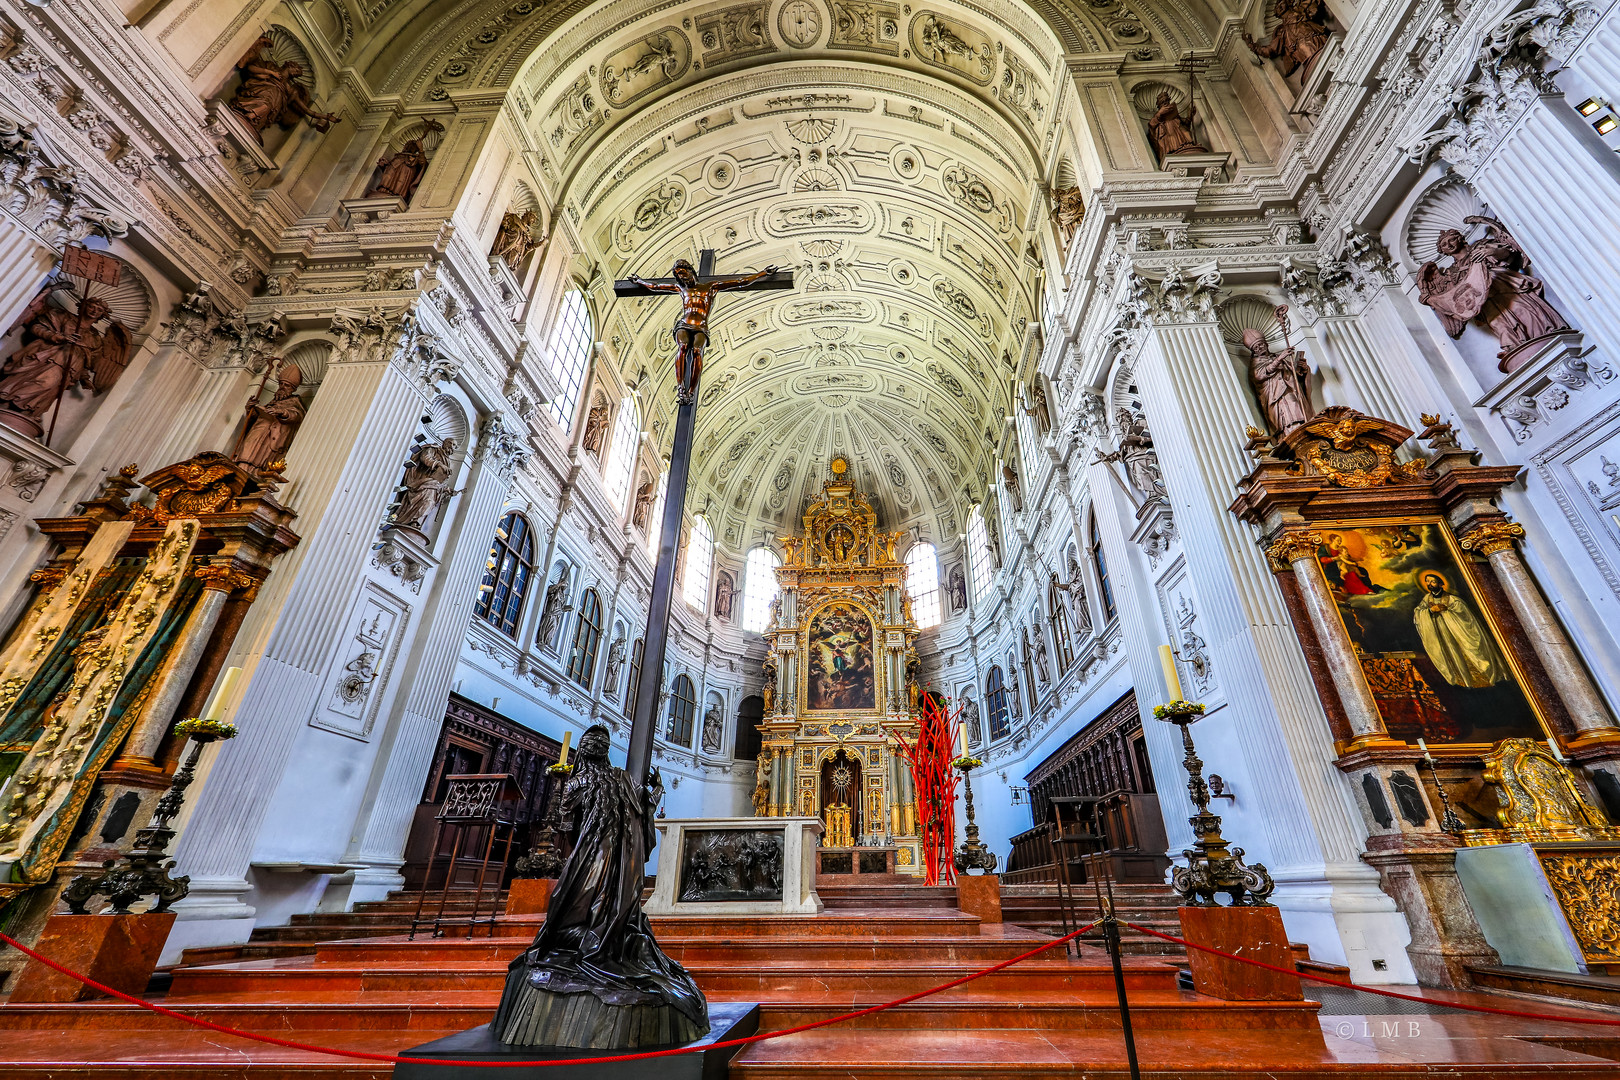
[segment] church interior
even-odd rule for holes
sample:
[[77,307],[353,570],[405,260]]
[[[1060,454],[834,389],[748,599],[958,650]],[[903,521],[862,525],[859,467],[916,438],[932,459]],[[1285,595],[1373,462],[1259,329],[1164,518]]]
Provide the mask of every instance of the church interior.
[[[465,1078],[473,1075],[823,1077],[1620,1076],[1620,307],[1620,246],[1597,210],[1620,202],[1620,5],[1610,0],[489,0],[0,0],[0,1076]],[[680,1046],[664,1060],[595,1059]]]

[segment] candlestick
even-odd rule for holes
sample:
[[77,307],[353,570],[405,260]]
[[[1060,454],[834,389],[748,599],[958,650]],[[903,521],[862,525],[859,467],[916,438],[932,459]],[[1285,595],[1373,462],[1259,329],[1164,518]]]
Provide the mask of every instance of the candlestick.
[[229,667],[217,687],[203,717],[208,720],[222,720],[226,704],[242,671],[241,667]]
[[566,765],[572,734],[571,730],[565,730],[564,736],[562,742],[560,755],[558,765]]
[[1172,649],[1169,645],[1159,645],[1159,654],[1166,687],[1170,701],[1184,700],[1183,693]]

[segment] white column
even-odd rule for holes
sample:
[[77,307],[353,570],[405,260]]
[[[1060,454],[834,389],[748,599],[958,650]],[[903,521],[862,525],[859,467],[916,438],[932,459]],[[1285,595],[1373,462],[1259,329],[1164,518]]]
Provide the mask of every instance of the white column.
[[406,839],[439,736],[452,681],[490,545],[517,462],[487,430],[477,446],[475,469],[456,516],[454,539],[434,581],[432,597],[422,612],[418,631],[397,677],[407,689],[397,697],[379,746],[371,784],[355,833],[358,838],[345,861],[370,863],[373,871],[357,871],[348,902],[382,898],[390,888],[402,887],[401,867]]
[[345,631],[340,605],[354,596],[398,474],[401,450],[416,427],[424,399],[421,389],[391,358],[356,361],[334,353],[333,362],[288,453],[287,476],[297,483],[299,516],[293,524],[303,541],[278,561],[238,636],[227,663],[244,667],[246,682],[233,718],[242,734],[209,756],[205,780],[193,790],[176,850],[180,871],[192,875],[192,890],[168,947],[246,940],[254,910],[242,901],[254,847],[293,747],[325,690],[320,677]]
[[1535,273],[1548,284],[1563,314],[1612,352],[1620,347],[1620,312],[1613,303],[1614,283],[1620,280],[1620,246],[1615,245],[1610,230],[1601,225],[1603,211],[1620,203],[1620,175],[1599,162],[1577,126],[1585,122],[1561,95],[1545,95],[1532,106],[1469,180],[1496,216],[1506,223],[1532,260]]
[[1229,735],[1228,751],[1241,754],[1249,789],[1233,833],[1244,847],[1270,869],[1279,886],[1275,899],[1294,938],[1311,942],[1314,951],[1350,965],[1355,979],[1415,982],[1404,950],[1411,934],[1393,901],[1378,888],[1378,874],[1359,859],[1366,834],[1344,777],[1330,764],[1338,754],[1284,601],[1252,531],[1228,511],[1237,482],[1251,467],[1243,452],[1244,430],[1259,419],[1245,378],[1212,320],[1155,326],[1142,346],[1136,375],[1201,609],[1200,618],[1230,706],[1199,726]]

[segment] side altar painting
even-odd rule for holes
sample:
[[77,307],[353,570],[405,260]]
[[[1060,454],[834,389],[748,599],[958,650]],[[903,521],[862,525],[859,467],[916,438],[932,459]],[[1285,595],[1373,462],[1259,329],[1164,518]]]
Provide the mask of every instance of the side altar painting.
[[849,477],[850,463],[840,457],[829,464],[829,477],[805,509],[803,535],[779,538],[786,557],[776,572],[781,591],[767,636],[765,711],[754,801],[759,816],[817,816],[823,821],[822,872],[870,872],[890,865],[902,872],[920,872],[916,790],[902,751],[904,741],[916,738],[915,625],[906,588],[906,566],[895,554],[897,535],[878,531],[876,510]]
[[1318,523],[1322,541],[1319,556],[1324,575],[1391,737],[1414,742],[1418,738],[1441,743],[1488,743],[1515,737],[1542,737],[1537,716],[1486,605],[1480,599],[1470,573],[1439,522],[1407,521],[1337,526]]

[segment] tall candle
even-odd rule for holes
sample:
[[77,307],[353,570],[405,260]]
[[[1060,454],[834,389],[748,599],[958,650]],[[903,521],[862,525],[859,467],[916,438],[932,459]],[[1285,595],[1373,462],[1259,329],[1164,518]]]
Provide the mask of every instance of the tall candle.
[[568,753],[571,741],[572,734],[571,730],[565,730],[558,765],[567,765]]
[[960,736],[959,740],[961,752],[960,756],[965,757],[969,756],[969,748],[967,727],[965,723],[959,723],[958,728]]
[[1168,644],[1161,644],[1159,648],[1159,654],[1169,701],[1183,700],[1183,693],[1172,649]]
[[1557,744],[1554,738],[1549,737],[1546,741],[1553,757],[1563,764],[1566,760]]
[[213,696],[204,714],[204,719],[215,721],[223,719],[224,709],[241,674],[242,668],[233,666],[227,669],[223,678],[216,688]]

